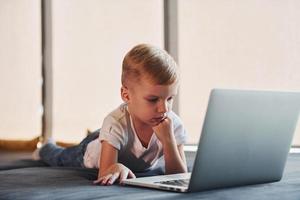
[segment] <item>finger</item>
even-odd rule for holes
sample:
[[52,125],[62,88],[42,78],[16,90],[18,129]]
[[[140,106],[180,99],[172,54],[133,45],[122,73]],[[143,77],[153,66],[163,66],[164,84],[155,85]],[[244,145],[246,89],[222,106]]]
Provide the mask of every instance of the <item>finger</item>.
[[92,182],[95,184],[97,184],[101,183],[102,179],[103,181],[103,177],[98,177],[98,179]]
[[119,177],[119,173],[114,173],[110,178],[107,183],[107,185],[112,185]]
[[128,170],[122,170],[120,173],[119,183],[123,183],[121,182],[126,179],[128,175]]
[[163,117],[163,121],[164,120],[169,118],[168,113],[165,113]]
[[130,170],[126,170],[123,174],[120,175],[120,178],[119,183],[122,184],[125,179],[130,178],[136,178],[135,174]]
[[135,174],[130,170],[129,169],[128,178],[136,178]]
[[104,176],[101,182],[101,185],[106,185],[109,180],[112,176],[112,174],[107,174],[109,175]]

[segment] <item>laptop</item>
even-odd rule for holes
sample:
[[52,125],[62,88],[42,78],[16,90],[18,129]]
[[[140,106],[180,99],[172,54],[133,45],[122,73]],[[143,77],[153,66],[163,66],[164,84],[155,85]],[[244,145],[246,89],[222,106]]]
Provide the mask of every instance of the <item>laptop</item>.
[[298,119],[300,107],[300,93],[295,92],[261,91],[218,89],[213,89],[211,92],[204,122],[198,148],[191,173],[166,175],[128,179],[123,182],[126,185],[139,186],[181,192],[195,192],[214,189],[265,183],[273,182],[281,180],[289,151]]

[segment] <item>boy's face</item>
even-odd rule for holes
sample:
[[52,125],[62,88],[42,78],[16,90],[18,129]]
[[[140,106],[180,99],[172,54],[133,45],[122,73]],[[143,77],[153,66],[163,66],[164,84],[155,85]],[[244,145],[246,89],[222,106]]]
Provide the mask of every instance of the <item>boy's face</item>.
[[143,123],[140,125],[147,125],[152,127],[158,125],[166,115],[172,108],[173,100],[177,93],[178,86],[177,82],[170,85],[155,85],[146,80],[142,80],[138,83],[134,84],[130,87],[122,87],[122,93],[121,91],[122,99],[127,102],[129,111],[135,123]]

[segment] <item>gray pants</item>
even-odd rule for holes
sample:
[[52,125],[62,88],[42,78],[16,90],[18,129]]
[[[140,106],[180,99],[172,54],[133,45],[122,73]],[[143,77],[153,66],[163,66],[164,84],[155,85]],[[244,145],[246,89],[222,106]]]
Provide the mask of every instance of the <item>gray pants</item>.
[[60,147],[52,143],[48,143],[43,146],[40,150],[39,154],[42,161],[51,166],[55,166],[76,167],[85,167],[83,159],[88,143],[99,137],[99,133],[100,129],[99,129],[89,135],[84,139],[78,145],[66,148]]

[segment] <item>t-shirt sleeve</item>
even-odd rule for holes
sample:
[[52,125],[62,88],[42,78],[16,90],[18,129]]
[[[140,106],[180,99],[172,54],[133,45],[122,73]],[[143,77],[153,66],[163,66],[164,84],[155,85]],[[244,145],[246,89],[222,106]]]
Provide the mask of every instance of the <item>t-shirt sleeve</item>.
[[187,142],[187,138],[188,136],[186,131],[180,118],[173,112],[170,113],[170,117],[171,117],[173,121],[174,133],[177,144],[177,145],[184,144]]
[[99,138],[100,142],[105,141],[109,143],[111,145],[118,150],[122,150],[121,149],[124,145],[124,132],[122,129],[122,127],[119,122],[112,117],[110,116],[109,116],[104,119],[100,132]]

